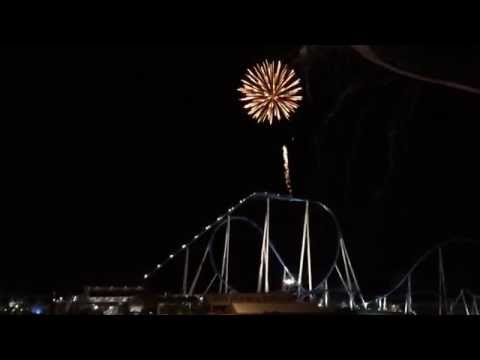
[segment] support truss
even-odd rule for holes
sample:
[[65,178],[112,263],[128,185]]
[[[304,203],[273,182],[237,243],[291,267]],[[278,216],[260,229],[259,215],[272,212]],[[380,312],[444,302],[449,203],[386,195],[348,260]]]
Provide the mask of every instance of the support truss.
[[[262,245],[261,254],[260,265],[258,278],[257,291],[259,293],[263,291],[268,294],[269,290],[269,258],[270,238],[269,233],[270,211],[270,200],[267,196],[266,203],[266,212],[264,226]],[[263,280],[263,286],[261,285]]]

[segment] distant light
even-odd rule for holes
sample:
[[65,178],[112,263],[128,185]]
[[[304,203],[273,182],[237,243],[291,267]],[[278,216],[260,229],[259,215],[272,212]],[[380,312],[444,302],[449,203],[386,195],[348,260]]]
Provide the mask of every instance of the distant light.
[[36,306],[35,305],[32,309],[32,313],[36,315],[41,315],[42,313],[42,309],[40,307]]
[[292,276],[291,278],[288,278],[284,279],[283,284],[289,286],[293,285],[295,284],[295,280]]
[[202,297],[201,295],[199,299],[201,300],[199,301],[201,301],[205,300],[204,299],[203,295]]
[[183,244],[182,247],[182,249],[185,249],[186,248],[186,244]]
[[15,309],[17,309],[19,308],[19,304],[15,304],[14,308],[15,306]]
[[160,268],[161,266],[161,264],[157,264],[157,268]]
[[212,225],[209,225],[205,227],[205,230],[209,230],[211,226]]
[[148,274],[145,274],[144,277],[144,279],[147,279],[148,278]]
[[93,308],[94,310],[98,310],[98,306],[95,304],[94,303]]
[[169,257],[171,259],[175,256],[172,254],[170,254]]
[[77,300],[77,296],[74,296],[73,299],[74,302],[78,301]]
[[198,234],[194,236],[194,239],[196,239],[200,236]]
[[62,301],[63,301],[63,297],[60,297],[59,300]]

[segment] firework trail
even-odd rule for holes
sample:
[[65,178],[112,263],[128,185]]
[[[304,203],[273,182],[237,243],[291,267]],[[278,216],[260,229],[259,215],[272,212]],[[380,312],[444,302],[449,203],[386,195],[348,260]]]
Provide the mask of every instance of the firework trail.
[[288,154],[288,150],[286,145],[285,144],[282,148],[284,164],[284,171],[286,186],[288,191],[291,196],[292,194],[292,189],[290,175],[289,167]]
[[[299,106],[299,102],[303,99],[302,93],[302,88],[300,79],[296,77],[295,71],[280,62],[270,62],[266,60],[263,63],[255,65],[252,69],[248,69],[244,79],[241,80],[242,86],[237,90],[242,93],[240,100],[245,103],[244,107],[250,116],[259,123],[266,122],[272,125],[274,120],[279,121],[283,119],[289,119]],[[292,190],[288,160],[288,150],[286,144],[282,148],[284,164],[284,171],[286,186],[290,195],[292,195]]]

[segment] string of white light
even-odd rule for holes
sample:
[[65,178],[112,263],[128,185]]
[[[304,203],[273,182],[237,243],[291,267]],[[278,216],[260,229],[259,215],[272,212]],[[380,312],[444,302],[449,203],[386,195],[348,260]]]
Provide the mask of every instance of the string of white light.
[[182,244],[181,248],[174,252],[170,253],[168,257],[162,262],[156,265],[156,266],[153,270],[149,272],[144,274],[143,279],[146,280],[152,276],[169,262],[184,251],[193,244],[211,229],[220,223],[228,216],[231,214],[241,206],[249,199],[257,195],[257,193],[253,193],[248,196],[242,199],[235,205],[229,208],[227,212],[221,215],[213,222],[208,225],[193,237],[192,240],[187,243]]
[[144,274],[143,279],[146,280],[153,276],[156,272],[163,268],[166,264],[172,260],[177,256],[185,251],[187,247],[189,247],[196,242],[211,229],[212,229],[217,225],[224,221],[226,217],[230,215],[240,207],[248,200],[254,197],[273,197],[282,200],[288,199],[292,201],[300,201],[300,199],[295,199],[288,196],[284,196],[280,194],[272,194],[266,192],[262,193],[253,193],[243,198],[235,205],[229,208],[225,213],[221,215],[213,222],[208,225],[193,237],[191,241],[182,245],[181,248],[169,254],[169,256],[162,262],[157,264],[155,268],[151,271]]

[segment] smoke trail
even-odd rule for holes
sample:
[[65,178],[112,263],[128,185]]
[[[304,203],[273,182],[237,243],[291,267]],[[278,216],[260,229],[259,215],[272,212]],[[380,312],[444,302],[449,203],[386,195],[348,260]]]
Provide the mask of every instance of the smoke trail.
[[310,87],[310,71],[312,62],[310,58],[311,57],[310,52],[310,46],[305,45],[300,48],[298,57],[297,57],[296,61],[299,62],[302,69],[302,73],[304,82],[304,88],[306,99],[310,102],[312,102],[312,97]]
[[286,145],[283,145],[282,150],[283,154],[284,166],[284,171],[286,186],[288,191],[291,196],[292,194],[292,189],[290,175],[289,167],[288,154],[288,150]]
[[418,80],[435,84],[449,87],[461,90],[480,95],[480,89],[475,88],[451,81],[448,81],[440,79],[432,78],[418,74],[407,71],[394,66],[382,60],[369,45],[352,45],[351,47],[366,59],[395,73]]

